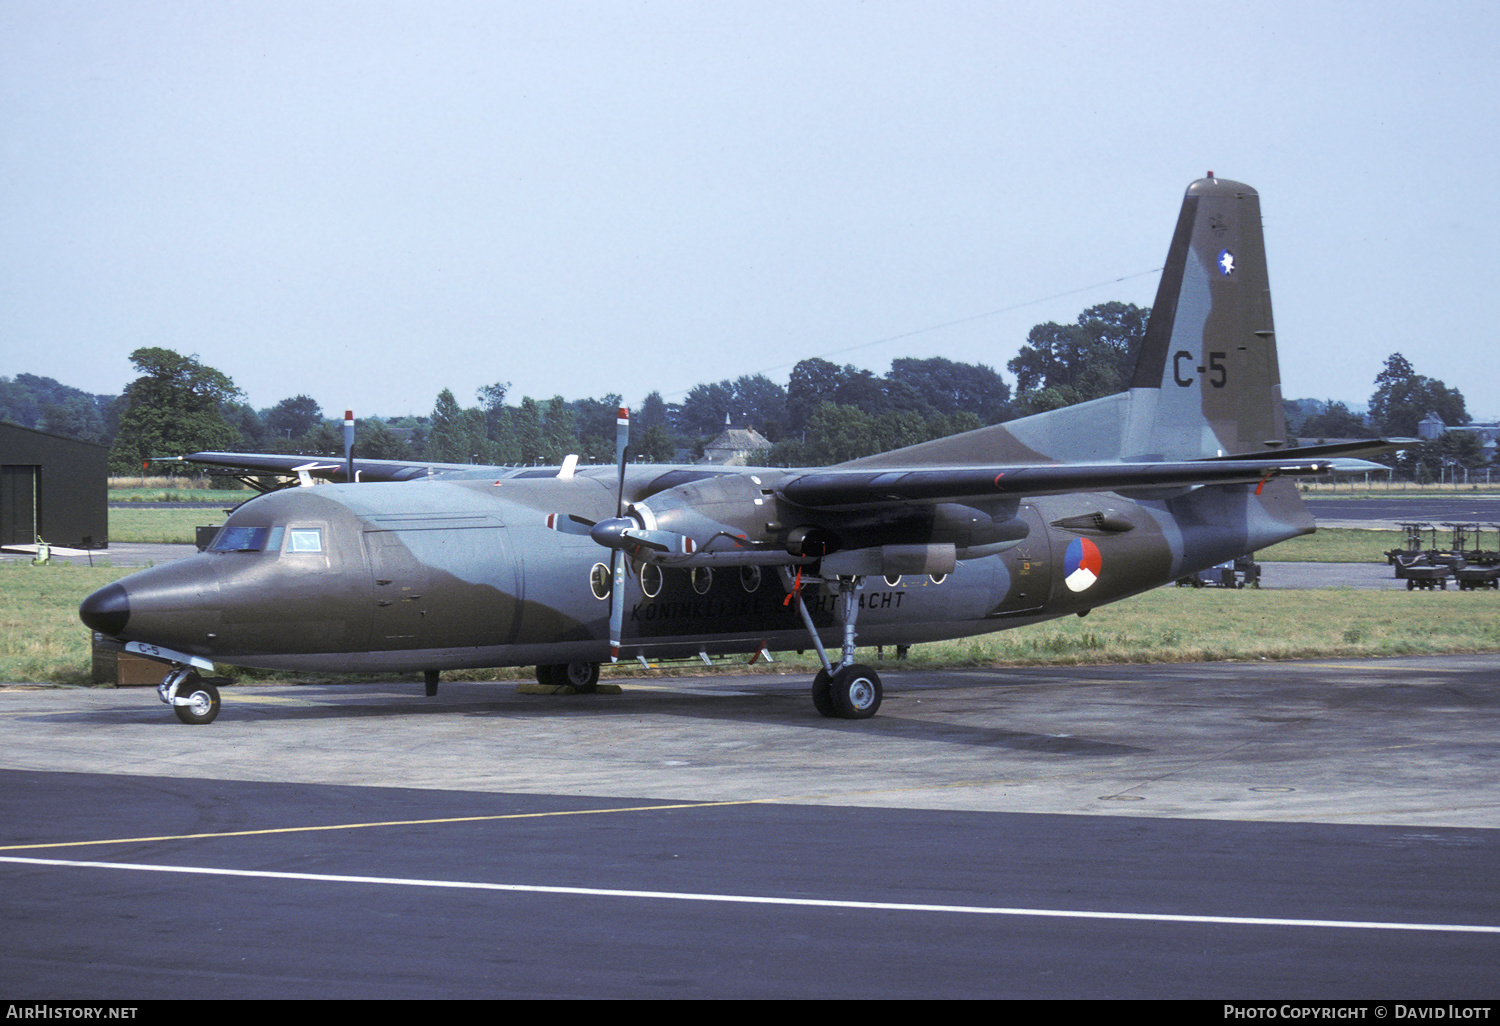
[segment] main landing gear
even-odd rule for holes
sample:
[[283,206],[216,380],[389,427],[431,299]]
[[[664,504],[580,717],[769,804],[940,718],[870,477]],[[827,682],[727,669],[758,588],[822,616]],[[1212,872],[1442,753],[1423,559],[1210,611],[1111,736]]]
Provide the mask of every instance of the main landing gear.
[[850,719],[860,719],[872,717],[878,709],[883,695],[880,679],[873,669],[865,665],[852,664],[836,669],[831,675],[827,669],[819,671],[812,684],[812,696],[815,707],[823,716]]
[[597,684],[600,673],[600,664],[589,662],[574,662],[564,664],[538,665],[536,669],[537,681],[543,685],[553,687],[570,686],[580,693],[591,693],[597,690]]
[[872,668],[853,662],[856,635],[855,624],[859,609],[857,594],[862,584],[863,577],[839,577],[834,581],[838,594],[838,608],[844,635],[840,661],[836,666],[831,662],[802,599],[800,582],[794,582],[790,572],[783,567],[782,576],[823,665],[813,681],[811,690],[814,706],[821,715],[832,718],[863,719],[874,716],[882,701],[883,689],[879,676]]

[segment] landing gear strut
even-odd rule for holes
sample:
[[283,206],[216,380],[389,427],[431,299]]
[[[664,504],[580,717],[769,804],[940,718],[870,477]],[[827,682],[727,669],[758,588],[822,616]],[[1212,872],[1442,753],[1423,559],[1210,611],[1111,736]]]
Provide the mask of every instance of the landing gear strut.
[[838,608],[844,636],[839,662],[835,667],[823,646],[801,596],[800,584],[794,582],[789,571],[783,567],[782,576],[823,665],[812,682],[813,705],[821,715],[834,718],[861,719],[873,717],[882,702],[883,690],[879,675],[871,667],[853,663],[856,633],[855,625],[859,609],[857,594],[862,585],[863,577],[837,577],[834,582],[838,592]]

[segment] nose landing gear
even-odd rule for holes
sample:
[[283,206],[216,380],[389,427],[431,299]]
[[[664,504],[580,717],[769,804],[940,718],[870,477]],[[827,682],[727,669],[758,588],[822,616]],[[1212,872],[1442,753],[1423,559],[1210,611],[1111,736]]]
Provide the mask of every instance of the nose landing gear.
[[171,705],[176,716],[182,723],[191,725],[211,723],[217,716],[221,705],[219,692],[215,685],[203,680],[196,671],[189,667],[179,667],[171,672],[158,687],[158,693],[164,703]]

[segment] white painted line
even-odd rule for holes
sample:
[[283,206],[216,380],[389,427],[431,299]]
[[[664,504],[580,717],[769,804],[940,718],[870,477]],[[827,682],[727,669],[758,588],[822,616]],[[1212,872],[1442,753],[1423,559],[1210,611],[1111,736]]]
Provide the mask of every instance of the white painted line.
[[1017,908],[798,898],[536,885],[226,869],[220,868],[42,859],[0,855],[0,862],[62,868],[91,868],[266,879],[567,895],[892,911],[1207,924],[1500,934],[1500,926],[1215,916]]

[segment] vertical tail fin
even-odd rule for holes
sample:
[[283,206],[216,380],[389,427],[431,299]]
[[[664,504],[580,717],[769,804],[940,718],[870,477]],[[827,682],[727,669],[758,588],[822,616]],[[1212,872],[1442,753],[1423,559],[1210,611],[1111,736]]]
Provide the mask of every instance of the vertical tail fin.
[[1129,391],[850,462],[850,467],[1053,462],[1169,461],[1272,451],[1285,443],[1285,426],[1257,191],[1240,183],[1209,177],[1188,186]]
[[1188,187],[1133,378],[1120,456],[1127,460],[1167,460],[1265,452],[1285,443],[1285,427],[1258,194],[1242,183],[1208,177]]

